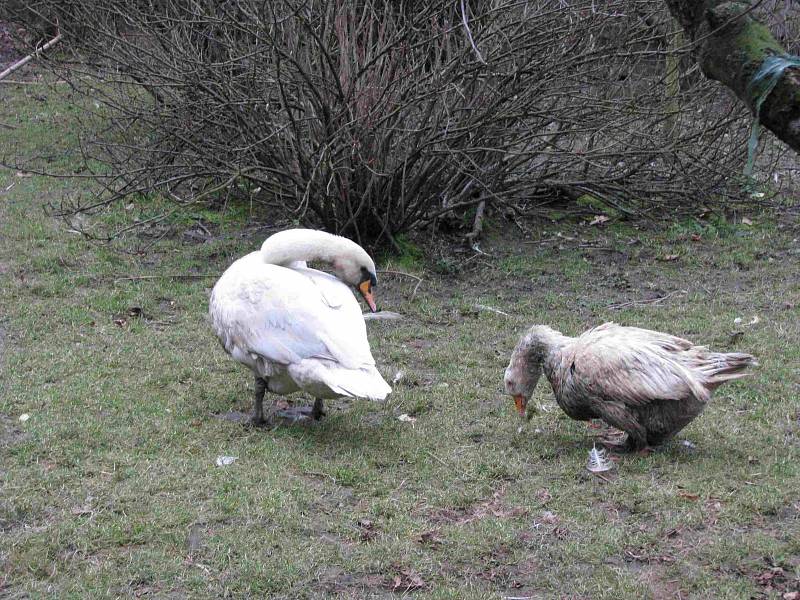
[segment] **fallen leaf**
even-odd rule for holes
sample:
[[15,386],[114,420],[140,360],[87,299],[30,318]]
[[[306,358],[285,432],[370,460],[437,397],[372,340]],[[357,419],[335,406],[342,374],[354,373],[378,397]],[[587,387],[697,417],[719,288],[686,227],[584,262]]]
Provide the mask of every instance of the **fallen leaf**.
[[694,501],[698,500],[700,495],[689,492],[686,490],[680,489],[678,492],[678,496],[687,500]]
[[228,466],[234,463],[239,457],[219,455],[216,459],[216,466],[221,467]]
[[399,574],[394,576],[392,580],[391,587],[393,591],[401,590],[407,592],[413,590],[418,590],[426,587],[424,580],[414,571],[410,569],[403,569]]
[[751,226],[753,223],[751,219],[745,217],[741,219],[741,223],[744,225]]
[[772,567],[771,569],[763,572],[757,577],[757,581],[762,585],[769,585],[772,580],[777,577],[782,577],[784,572],[781,567]]
[[596,215],[589,224],[590,226],[599,225],[607,222],[611,219],[608,216],[604,215]]
[[418,543],[423,545],[434,546],[439,546],[442,542],[439,536],[439,532],[435,530],[431,530],[421,533],[414,537],[414,540]]
[[375,538],[377,534],[374,524],[371,520],[365,519],[361,519],[356,523],[360,531],[360,537],[362,541],[369,541]]
[[695,242],[703,241],[702,240],[702,236],[699,234],[692,234],[690,237],[691,240]]
[[414,339],[407,342],[407,345],[413,348],[418,349],[423,349],[430,348],[433,344],[428,340],[418,339]]

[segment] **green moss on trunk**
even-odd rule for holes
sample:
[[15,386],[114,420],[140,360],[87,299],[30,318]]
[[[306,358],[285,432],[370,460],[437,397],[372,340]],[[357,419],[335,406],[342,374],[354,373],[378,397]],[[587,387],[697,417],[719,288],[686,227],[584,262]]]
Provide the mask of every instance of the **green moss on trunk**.
[[[785,50],[766,26],[752,18],[748,12],[751,6],[748,2],[709,0],[700,3],[692,0],[666,0],[671,12],[680,22],[690,37],[699,44],[696,51],[698,62],[705,75],[720,82],[729,88],[754,112],[756,98],[751,97],[748,89],[754,75],[769,56],[786,54]],[[800,152],[800,70],[790,67],[782,75],[775,88],[763,104],[761,113],[763,125],[794,149]]]

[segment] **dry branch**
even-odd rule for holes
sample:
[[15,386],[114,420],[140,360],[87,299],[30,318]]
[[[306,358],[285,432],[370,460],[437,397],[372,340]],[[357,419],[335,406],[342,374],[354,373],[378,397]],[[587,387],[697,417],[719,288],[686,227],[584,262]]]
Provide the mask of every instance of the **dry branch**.
[[41,53],[52,47],[62,39],[63,36],[60,32],[58,35],[32,53],[19,60],[0,73],[0,82],[12,73],[22,67],[35,58],[41,55]]
[[[601,6],[594,0],[469,0],[416,3],[374,0],[309,3],[304,0],[229,0],[199,4],[182,0],[134,3],[123,0],[35,0],[38,12],[58,20],[76,60],[53,68],[86,96],[76,114],[84,123],[80,152],[87,168],[105,190],[87,205],[65,202],[61,212],[68,214],[154,194],[222,207],[238,200],[254,206],[256,218],[266,214],[342,233],[366,244],[397,244],[396,235],[426,226],[456,228],[477,238],[481,202],[519,215],[548,202],[586,200],[604,203],[623,213],[658,207],[747,199],[738,188],[749,124],[745,109],[712,84],[681,68],[689,49],[670,45],[669,17],[662,0],[610,0]],[[50,162],[24,166],[29,172],[51,169]],[[670,59],[669,95],[665,78],[667,55]]]

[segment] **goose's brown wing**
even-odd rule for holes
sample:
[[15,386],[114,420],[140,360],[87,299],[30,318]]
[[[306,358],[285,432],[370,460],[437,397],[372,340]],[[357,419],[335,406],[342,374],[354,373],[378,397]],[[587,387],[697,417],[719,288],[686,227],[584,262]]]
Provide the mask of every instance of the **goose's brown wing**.
[[694,347],[686,340],[658,332],[636,328],[621,327],[611,322],[580,335],[565,353],[565,359],[562,363],[562,394],[574,395],[592,401],[618,401],[630,406],[641,406],[654,401],[665,400],[679,400],[692,396],[703,402],[708,401],[709,393],[682,361],[680,355]]

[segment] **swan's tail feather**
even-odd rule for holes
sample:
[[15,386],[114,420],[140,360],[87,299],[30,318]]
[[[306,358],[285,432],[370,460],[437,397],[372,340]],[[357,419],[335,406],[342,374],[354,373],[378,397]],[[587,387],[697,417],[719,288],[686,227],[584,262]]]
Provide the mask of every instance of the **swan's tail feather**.
[[377,370],[373,369],[357,369],[351,370],[339,369],[327,372],[326,383],[334,392],[347,396],[362,398],[378,401],[384,400],[392,390]]

